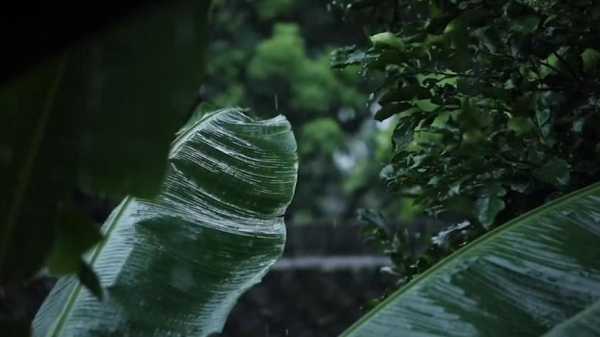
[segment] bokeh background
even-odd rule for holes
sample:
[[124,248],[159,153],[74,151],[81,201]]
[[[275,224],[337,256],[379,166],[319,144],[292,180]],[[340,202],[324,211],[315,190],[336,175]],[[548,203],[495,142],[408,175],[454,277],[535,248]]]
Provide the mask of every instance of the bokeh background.
[[394,120],[375,122],[368,89],[377,84],[378,79],[371,77],[368,84],[362,76],[360,67],[338,70],[331,68],[331,52],[338,47],[366,43],[368,37],[358,25],[345,22],[321,0],[268,0],[246,1],[216,0],[213,7],[207,52],[206,77],[201,93],[206,101],[205,110],[235,105],[250,108],[254,113],[265,116],[284,114],[292,123],[298,141],[300,160],[299,179],[295,198],[287,213],[288,241],[283,258],[260,284],[244,295],[228,320],[223,336],[335,336],[346,328],[394,286],[395,278],[385,272],[391,261],[365,239],[357,213],[358,209],[378,209],[390,222],[415,223],[418,211],[409,200],[387,192],[379,179],[379,172],[389,159]]

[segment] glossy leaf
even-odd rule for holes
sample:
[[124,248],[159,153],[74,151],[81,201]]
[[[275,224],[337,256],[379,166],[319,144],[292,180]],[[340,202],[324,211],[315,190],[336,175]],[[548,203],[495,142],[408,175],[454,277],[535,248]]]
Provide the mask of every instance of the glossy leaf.
[[392,33],[388,32],[379,33],[371,36],[370,40],[373,45],[377,47],[387,47],[399,49],[403,49],[404,45],[403,41]]
[[576,315],[552,329],[549,333],[546,334],[542,337],[569,337],[573,336],[582,337],[594,337],[600,335],[600,301],[598,301],[588,308],[576,314]]
[[487,228],[493,224],[497,214],[505,208],[505,204],[502,198],[506,193],[506,190],[498,184],[494,184],[485,187],[480,193],[480,195],[475,204],[475,209],[477,218],[481,224]]
[[[381,107],[374,118],[381,120],[397,113],[400,125],[393,136],[393,142],[407,138],[410,146],[393,146],[385,175],[388,186],[401,195],[408,194],[415,197],[415,202],[433,217],[448,212],[454,217],[484,224],[499,225],[498,221],[520,215],[558,194],[570,192],[599,180],[593,167],[600,167],[595,145],[600,143],[600,135],[593,125],[598,125],[599,99],[600,42],[595,27],[600,26],[600,6],[591,6],[592,1],[522,0],[492,1],[434,1],[412,0],[390,1],[336,0],[328,3],[370,36],[370,44],[339,50],[333,55],[344,56],[338,65],[359,63],[367,83],[373,81],[372,92]],[[506,191],[501,195],[482,195],[482,188],[499,182]],[[401,119],[408,110],[415,116],[412,126]],[[403,112],[396,107],[400,103],[410,103],[413,107]],[[404,46],[394,47],[395,41],[401,41]],[[369,57],[352,58],[360,53]],[[432,133],[442,138],[434,139]]]
[[600,249],[598,245],[600,237],[600,184],[595,184],[530,212],[500,227],[447,258],[396,292],[347,331],[343,336],[367,336],[371,337],[410,336],[426,337],[441,336],[541,336],[600,299]]
[[296,144],[289,123],[281,116],[261,121],[248,117],[241,109],[227,109],[205,116],[189,123],[180,133],[170,152],[168,174],[158,197],[152,200],[127,197],[113,212],[103,227],[105,242],[90,254],[88,260],[98,274],[104,291],[104,298],[101,303],[73,277],[65,277],[58,282],[38,313],[34,322],[34,337],[151,336],[207,336],[222,329],[227,314],[243,292],[259,281],[282,252],[285,238],[284,213],[293,196],[297,173]]
[[53,237],[59,218],[61,205],[73,204],[73,191],[77,189],[118,198],[128,194],[147,197],[157,194],[165,172],[168,150],[174,134],[184,122],[201,84],[206,17],[209,1],[180,0],[164,4],[147,5],[124,20],[117,20],[109,27],[69,48],[59,55],[31,69],[17,78],[0,86],[0,109],[2,113],[0,134],[0,284],[17,283],[34,275],[46,262],[55,243]]

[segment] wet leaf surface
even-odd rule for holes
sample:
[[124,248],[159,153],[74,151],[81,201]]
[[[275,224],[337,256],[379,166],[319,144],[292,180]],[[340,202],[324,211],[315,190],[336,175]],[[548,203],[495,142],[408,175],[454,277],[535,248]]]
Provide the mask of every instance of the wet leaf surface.
[[204,336],[220,331],[229,312],[239,296],[247,289],[257,283],[281,254],[285,239],[284,213],[294,193],[297,171],[296,144],[289,123],[281,116],[262,121],[254,120],[238,109],[220,110],[191,121],[180,133],[170,152],[168,173],[157,199],[126,198],[113,212],[103,227],[105,242],[90,254],[88,261],[98,274],[103,288],[104,301],[99,301],[72,276],[59,280],[34,320],[34,337],[111,336]]

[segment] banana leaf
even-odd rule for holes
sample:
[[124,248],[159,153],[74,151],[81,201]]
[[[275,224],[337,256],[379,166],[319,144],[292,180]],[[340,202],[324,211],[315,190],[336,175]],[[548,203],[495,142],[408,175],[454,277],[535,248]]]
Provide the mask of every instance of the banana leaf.
[[573,336],[582,337],[595,337],[600,336],[600,301],[597,301],[595,304],[584,310],[568,320],[560,324],[554,328],[548,333],[542,337],[569,337]]
[[[581,316],[590,317],[589,311],[598,314],[598,307],[591,307],[600,297],[600,184],[596,184],[556,200],[515,219],[482,237],[439,263],[394,293],[345,332],[343,336],[387,337],[396,336],[420,337],[487,336],[541,336],[563,323]],[[585,336],[577,325],[570,324],[570,336]],[[559,333],[551,336],[567,336]],[[596,329],[599,321],[595,318]]]
[[197,118],[181,130],[170,151],[167,176],[159,195],[152,199],[126,197],[105,222],[103,229],[106,240],[87,257],[89,263],[98,273],[104,298],[100,301],[72,275],[60,279],[36,316],[33,327],[34,337],[151,336],[206,336],[221,330],[229,312],[239,296],[247,289],[259,281],[283,251],[285,237],[284,213],[293,196],[297,177],[296,143],[289,124],[283,116],[265,120],[255,120],[239,109],[227,109]]
[[[206,21],[210,0],[179,0],[148,4],[125,18],[120,19],[93,35],[88,36],[10,81],[0,83],[0,110],[3,114],[0,127],[0,284],[18,284],[30,278],[46,264],[50,255],[60,256],[57,270],[77,272],[71,265],[81,259],[81,252],[52,252],[53,248],[65,247],[56,238],[70,229],[62,223],[81,217],[70,213],[67,209],[80,210],[81,198],[77,198],[75,191],[104,196],[118,200],[127,195],[150,197],[158,193],[167,168],[166,162],[170,144],[177,129],[185,122],[200,86],[203,73]],[[82,233],[94,230],[84,222],[79,224]]]

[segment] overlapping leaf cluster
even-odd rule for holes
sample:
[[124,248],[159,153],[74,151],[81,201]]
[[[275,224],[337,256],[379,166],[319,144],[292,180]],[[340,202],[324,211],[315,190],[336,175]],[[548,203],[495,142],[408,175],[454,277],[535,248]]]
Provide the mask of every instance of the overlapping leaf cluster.
[[389,257],[393,265],[384,267],[380,270],[395,278],[397,285],[403,285],[410,281],[419,274],[427,270],[444,257],[462,248],[469,242],[482,234],[481,228],[476,228],[469,220],[450,225],[435,234],[426,227],[398,225],[388,221],[380,211],[369,209],[361,209],[358,213],[358,219],[363,224],[362,233],[366,240],[373,244],[383,253]]
[[600,36],[596,29],[600,24],[600,3],[591,0],[581,1],[411,0],[394,1],[333,1],[331,6],[344,12],[347,18],[364,24],[370,37],[369,46],[338,49],[333,56],[334,67],[361,64],[367,74],[382,73],[385,79],[372,97],[381,106],[374,117],[379,120],[395,117],[397,124],[393,137],[394,157],[380,175],[390,186],[402,193],[411,194],[432,213],[458,213],[486,228],[528,210],[555,196],[593,182],[600,167],[600,78]]

